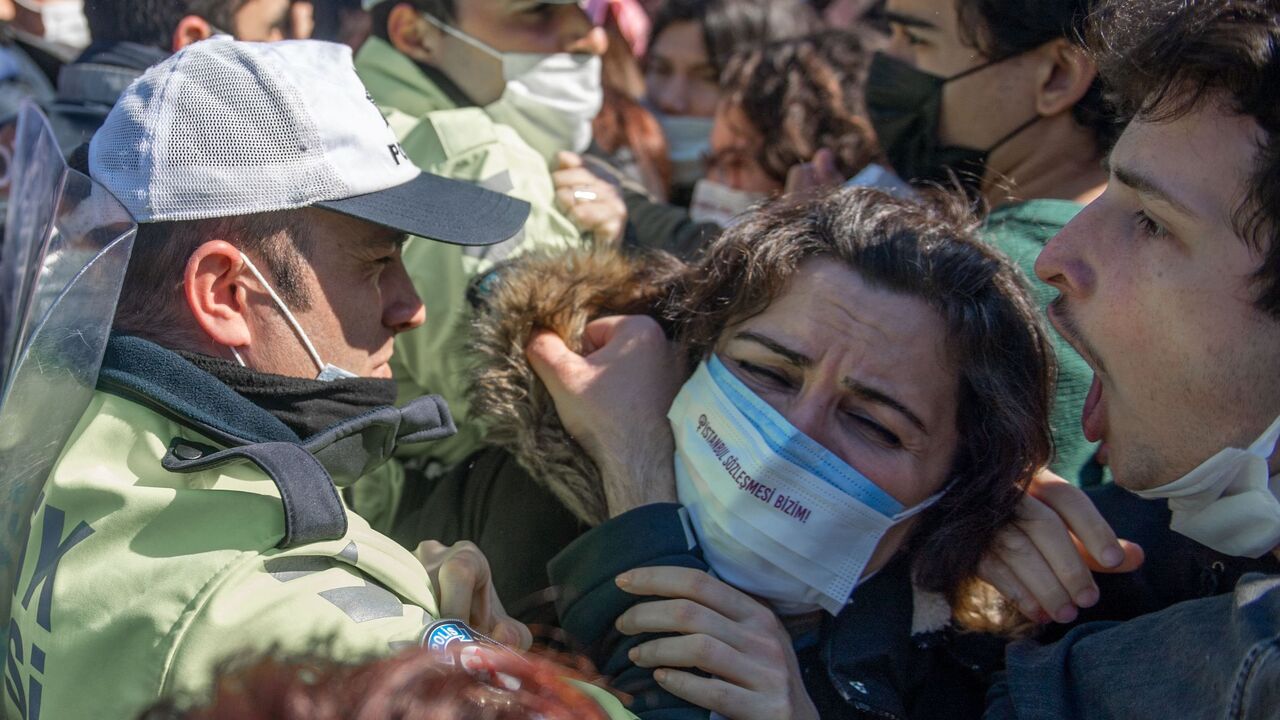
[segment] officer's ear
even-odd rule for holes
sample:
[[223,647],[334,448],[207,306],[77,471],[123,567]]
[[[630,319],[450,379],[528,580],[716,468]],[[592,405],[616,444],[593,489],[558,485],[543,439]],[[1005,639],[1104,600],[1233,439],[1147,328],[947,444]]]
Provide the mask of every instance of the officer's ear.
[[171,51],[175,53],[194,43],[207,39],[214,34],[214,30],[207,20],[196,15],[187,15],[180,20],[173,34]]
[[1069,111],[1082,100],[1093,84],[1098,74],[1097,66],[1084,49],[1065,39],[1056,39],[1045,44],[1036,51],[1040,61],[1036,79],[1036,111],[1042,117],[1049,117]]
[[252,343],[250,308],[244,282],[250,275],[239,249],[224,240],[210,240],[199,246],[189,258],[184,272],[182,289],[187,306],[195,322],[210,342],[219,347],[241,348]]
[[437,66],[444,36],[443,31],[425,19],[415,7],[408,3],[398,3],[389,13],[387,21],[387,36],[393,46],[401,53],[421,63]]

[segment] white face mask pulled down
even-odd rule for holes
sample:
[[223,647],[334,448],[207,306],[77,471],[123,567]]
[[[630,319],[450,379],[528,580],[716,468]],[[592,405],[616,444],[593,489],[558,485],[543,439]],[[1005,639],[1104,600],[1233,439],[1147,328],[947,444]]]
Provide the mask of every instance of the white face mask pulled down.
[[865,568],[886,533],[937,502],[941,492],[908,510],[862,474],[797,429],[732,374],[715,356],[702,363],[677,396],[668,414],[676,442],[675,464],[678,498],[685,507],[706,560],[719,578],[743,591],[767,600],[782,615],[798,615],[822,609],[836,616],[864,577]]
[[[256,266],[245,254],[241,253],[241,257],[252,274],[263,286],[274,303],[280,310],[301,341],[304,347],[319,371],[316,380],[324,382],[329,382],[340,379],[357,378],[356,374],[332,364],[325,363],[296,318]],[[231,347],[231,351],[238,363],[243,367],[247,367],[243,359],[235,348]]]
[[743,215],[756,206],[769,200],[771,196],[767,194],[739,190],[704,177],[695,184],[690,206],[690,216],[693,221],[699,223],[712,223],[724,228],[729,228],[741,221]]
[[592,142],[592,122],[603,106],[602,63],[598,56],[584,53],[557,53],[551,54],[502,52],[424,12],[423,17],[444,32],[500,61],[506,88],[501,98],[484,109],[496,121],[510,126],[549,162],[561,151],[584,152]]
[[1269,461],[1280,438],[1280,416],[1248,449],[1225,448],[1176,481],[1156,488],[1135,492],[1138,496],[1148,499],[1167,499],[1172,514],[1171,529],[1219,552],[1233,556],[1258,558],[1280,546],[1280,481],[1270,476]]
[[77,49],[84,49],[91,43],[91,35],[87,20],[83,12],[83,0],[14,0],[18,5],[32,12],[40,15],[44,31],[43,38],[47,41],[64,45]]

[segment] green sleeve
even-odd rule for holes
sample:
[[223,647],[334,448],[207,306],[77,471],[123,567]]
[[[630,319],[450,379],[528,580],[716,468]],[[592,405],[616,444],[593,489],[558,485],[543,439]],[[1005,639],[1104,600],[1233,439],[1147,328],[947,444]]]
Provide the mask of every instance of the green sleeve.
[[220,666],[229,661],[268,654],[303,655],[320,651],[338,661],[356,662],[418,644],[422,634],[433,619],[426,609],[409,603],[356,570],[320,555],[281,555],[263,560],[260,555],[217,577],[208,591],[192,601],[185,619],[171,631],[176,634],[163,673],[162,695],[191,697],[206,691]]

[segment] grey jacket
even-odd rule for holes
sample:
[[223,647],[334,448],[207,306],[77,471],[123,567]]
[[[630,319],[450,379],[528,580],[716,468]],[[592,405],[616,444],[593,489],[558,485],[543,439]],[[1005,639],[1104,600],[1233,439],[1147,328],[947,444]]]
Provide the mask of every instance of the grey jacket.
[[1097,576],[1105,598],[1111,598],[1110,608],[1097,608],[1055,642],[1022,641],[1008,647],[1005,670],[988,694],[985,720],[1097,719],[1154,720],[1273,720],[1280,717],[1280,566],[1269,556],[1253,561],[1217,555],[1167,530],[1168,511],[1150,512],[1150,504],[1109,487],[1093,494],[1113,497],[1095,498],[1122,537],[1140,538],[1149,553],[1144,570],[1127,576]]

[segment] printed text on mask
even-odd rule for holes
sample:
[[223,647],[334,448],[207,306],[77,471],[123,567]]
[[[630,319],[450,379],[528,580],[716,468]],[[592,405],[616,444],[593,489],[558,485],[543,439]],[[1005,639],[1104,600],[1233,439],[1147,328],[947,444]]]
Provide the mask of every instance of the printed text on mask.
[[738,488],[766,504],[772,502],[772,506],[786,515],[797,520],[802,524],[806,524],[811,514],[811,510],[787,495],[775,495],[775,489],[752,478],[742,467],[737,457],[729,453],[729,449],[709,423],[708,418],[704,414],[699,416],[698,431]]

